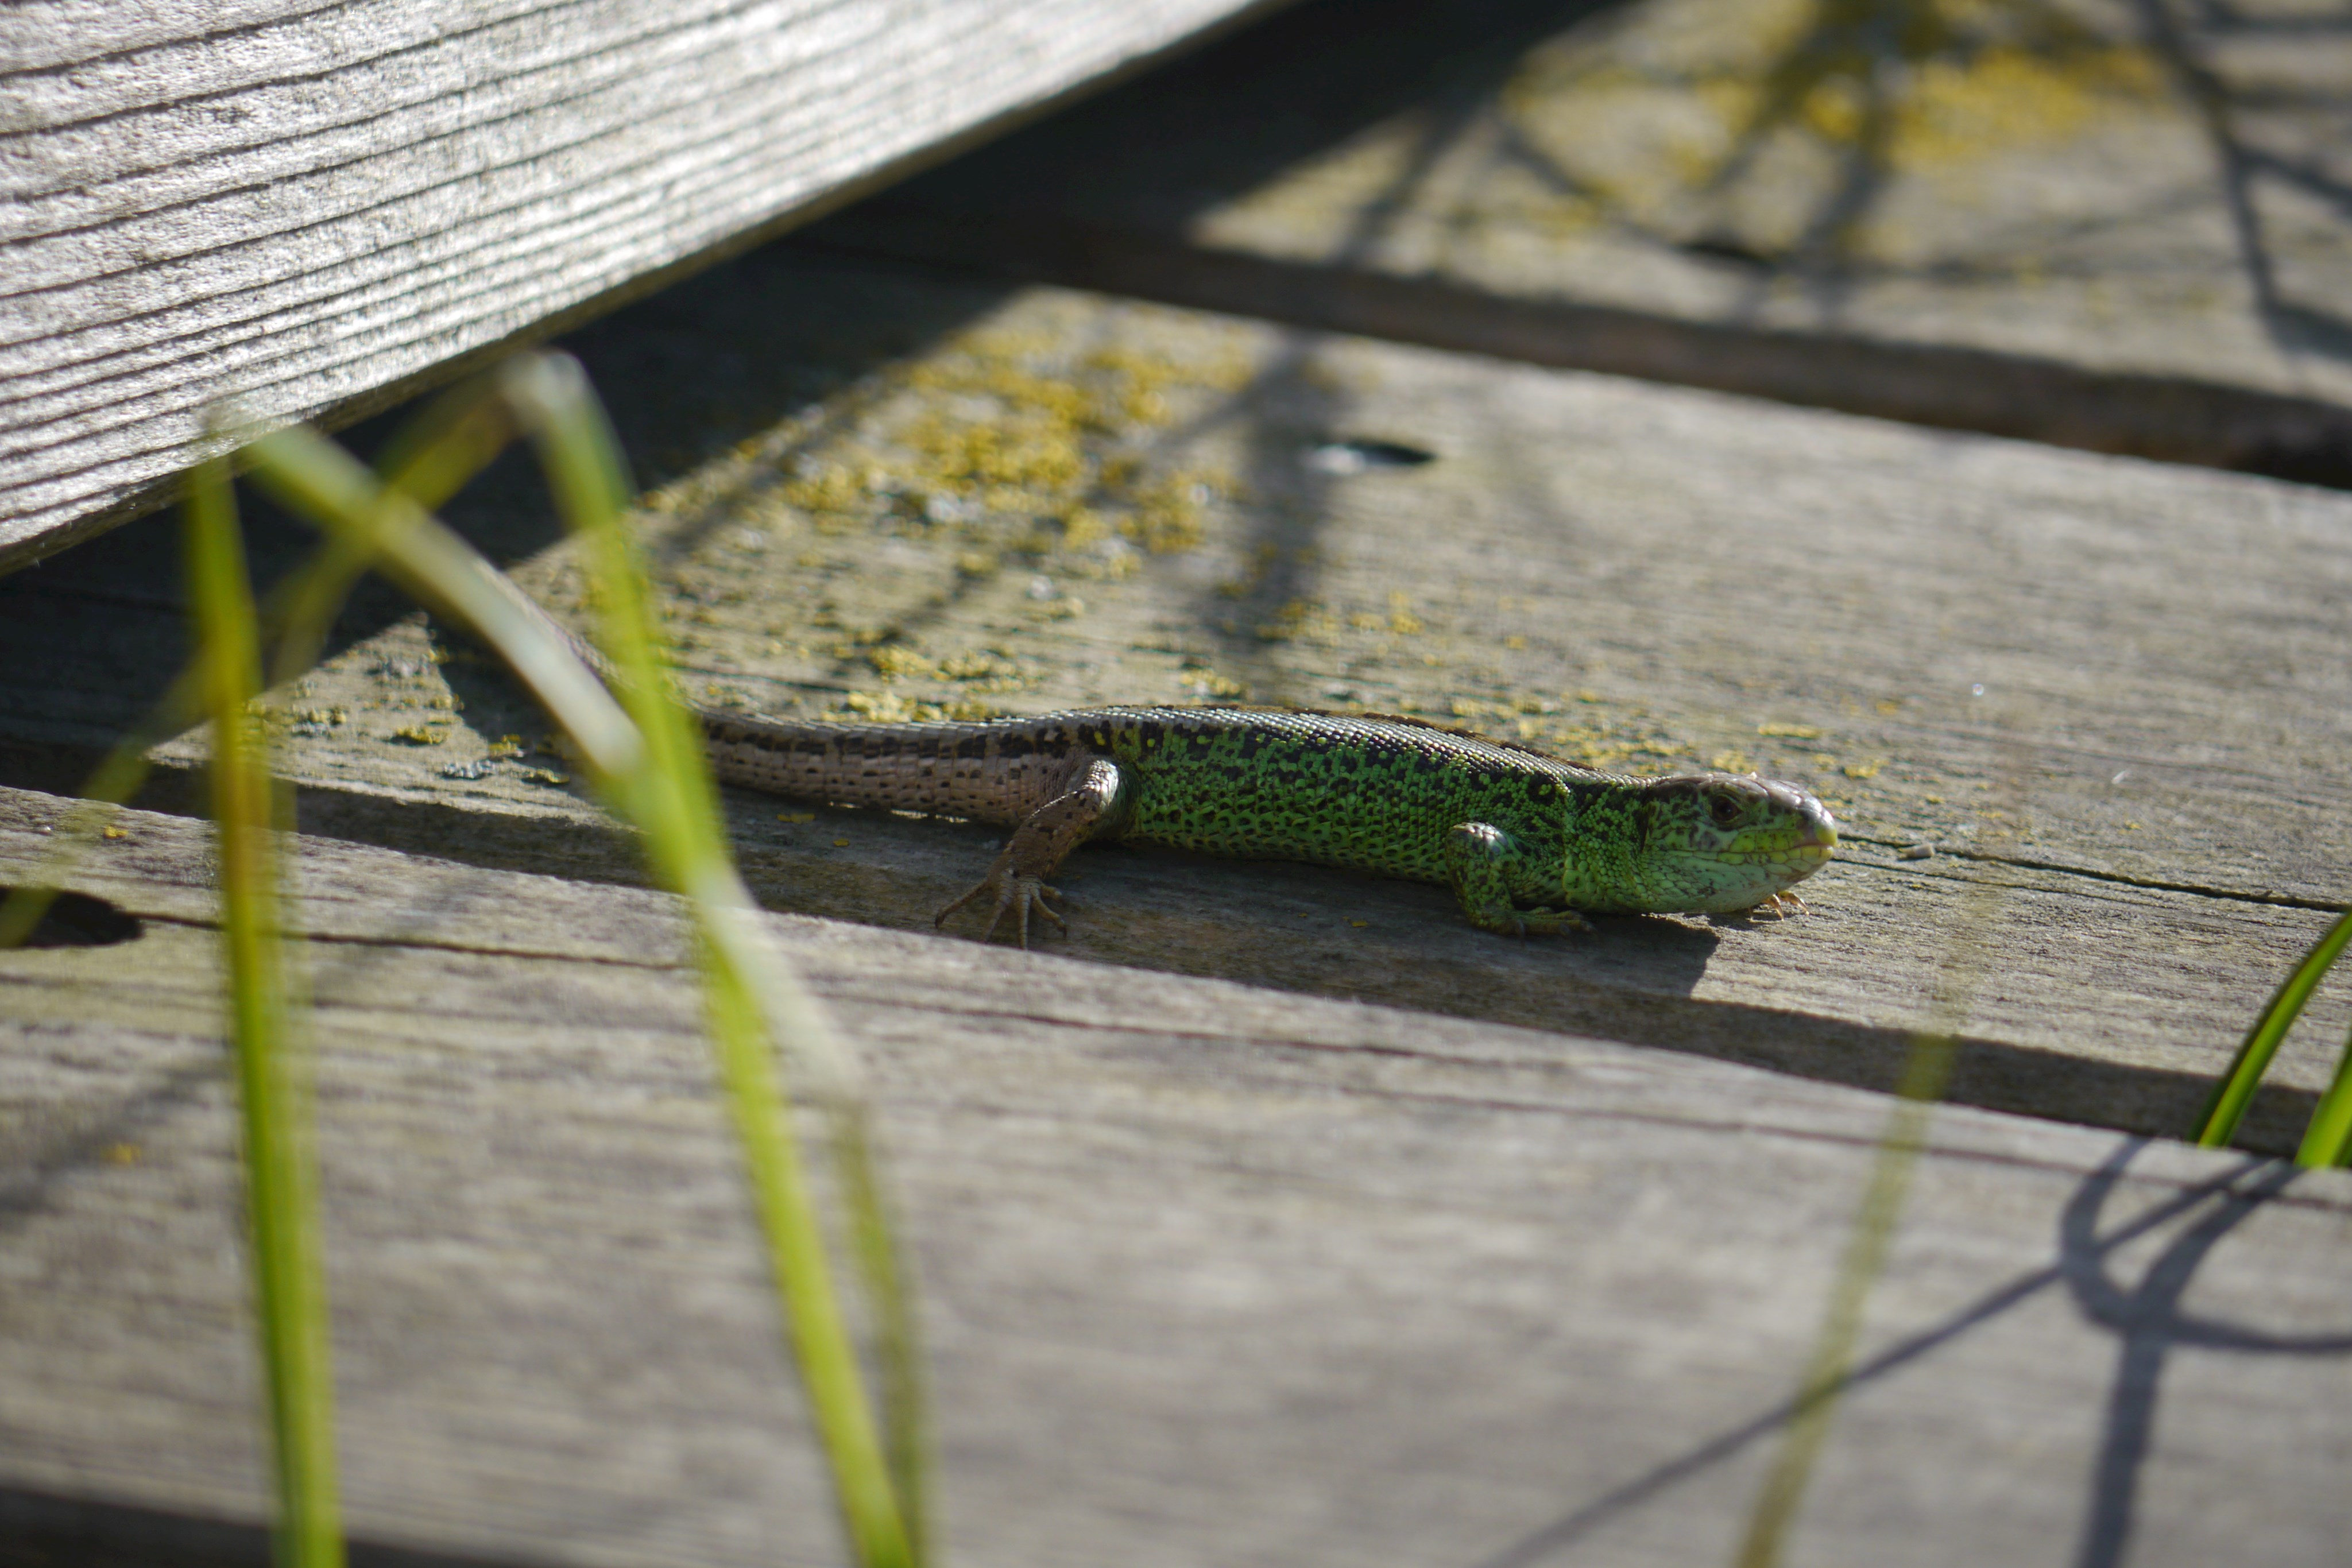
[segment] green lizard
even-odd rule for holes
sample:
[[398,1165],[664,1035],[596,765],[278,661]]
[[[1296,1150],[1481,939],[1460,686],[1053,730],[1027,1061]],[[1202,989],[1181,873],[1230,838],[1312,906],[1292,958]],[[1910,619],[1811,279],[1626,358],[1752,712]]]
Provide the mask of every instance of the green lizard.
[[1032,911],[1062,927],[1045,881],[1078,843],[1118,840],[1223,855],[1302,861],[1449,885],[1475,925],[1508,936],[1591,928],[1580,912],[1729,913],[1796,903],[1788,889],[1826,862],[1837,840],[1832,818],[1814,796],[1791,784],[1717,772],[1648,779],[1593,770],[1524,747],[1402,718],[1242,708],[1105,707],[989,722],[856,725],[741,717],[703,709],[700,715],[718,776],[725,782],[808,800],[968,818],[1015,828],[982,883],[940,912],[935,925],[974,900],[993,900],[985,941],[1009,912],[1026,947]]

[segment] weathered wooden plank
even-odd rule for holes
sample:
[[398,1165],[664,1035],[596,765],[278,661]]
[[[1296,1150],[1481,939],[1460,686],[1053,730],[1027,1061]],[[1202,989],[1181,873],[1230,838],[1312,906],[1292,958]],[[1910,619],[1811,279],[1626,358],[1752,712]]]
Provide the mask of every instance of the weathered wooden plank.
[[[1415,711],[1627,765],[1753,764],[1821,788],[1848,827],[1840,862],[1809,886],[1814,915],[1784,924],[1613,920],[1595,940],[1511,945],[1466,928],[1439,892],[1309,871],[1087,851],[1072,866],[1081,955],[1716,1053],[1844,1082],[1887,1087],[1948,969],[1973,970],[1957,1098],[2148,1133],[2178,1134],[2259,1003],[2342,895],[2347,710],[2336,646],[2352,502],[2294,486],[2082,456],[1040,291],[1019,298],[772,256],[717,274],[579,344],[646,448],[682,427],[659,366],[707,363],[714,402],[796,410],[774,425],[740,411],[708,463],[673,467],[645,513],[691,681],[701,695],[764,708],[883,713],[1218,696]],[[461,647],[412,624],[359,640],[294,695],[288,756],[311,830],[519,869],[625,879],[631,864],[534,748],[540,722]],[[986,831],[741,797],[733,824],[760,894],[777,907],[914,928],[967,883],[989,852]],[[130,535],[0,588],[10,735],[89,742],[122,718],[129,606],[110,595],[170,545]],[[2258,1147],[2286,1146],[2329,1071],[2347,1005],[2329,993],[2249,1134]],[[790,398],[860,338],[906,321],[954,323],[937,344],[796,408]],[[1408,441],[1436,455],[1422,467],[1331,473],[1333,436]],[[941,466],[982,429],[1002,436],[993,461],[1079,478],[980,481]],[[559,553],[525,562],[525,580],[560,607],[577,594]],[[491,489],[501,518],[529,481]]]
[[[937,1383],[946,1560],[961,1563],[1689,1563],[1728,1552],[1810,1343],[1886,1108],[1882,1098],[1671,1054],[793,917],[773,927],[868,1055],[897,1195],[917,1252]],[[704,1063],[673,923],[658,898],[310,841],[299,876],[320,1034],[322,1149],[350,1512],[360,1534],[444,1562],[827,1563],[835,1551]],[[2346,1527],[2348,1180],[1951,1108],[1937,1113],[1796,1549],[1825,1563],[2333,1563]],[[74,880],[147,922],[136,945],[1,956],[0,1503],[33,1541],[173,1542],[172,1519],[254,1520],[262,1496],[236,1249],[232,1125],[213,1013],[204,830],[141,813]],[[60,802],[0,795],[0,875],[24,873]],[[210,1526],[190,1535],[227,1560],[256,1560],[260,1539]]]
[[0,570],[102,526],[203,452],[205,410],[228,398],[257,421],[278,422],[375,405],[483,350],[583,318],[1049,101],[1255,7],[1240,0],[1159,0],[1108,8],[1061,0],[876,5],[816,0],[659,6],[625,0],[211,6],[125,17],[113,9],[51,0],[11,10],[0,37],[0,92],[12,103],[0,156]]
[[1768,6],[1696,0],[1568,7],[1526,0],[1436,6],[1326,0],[845,215],[827,230],[845,243],[1316,326],[2122,452],[2352,484],[2352,24],[2290,0],[2218,8],[2166,1],[1951,7],[1916,0],[1828,0]]

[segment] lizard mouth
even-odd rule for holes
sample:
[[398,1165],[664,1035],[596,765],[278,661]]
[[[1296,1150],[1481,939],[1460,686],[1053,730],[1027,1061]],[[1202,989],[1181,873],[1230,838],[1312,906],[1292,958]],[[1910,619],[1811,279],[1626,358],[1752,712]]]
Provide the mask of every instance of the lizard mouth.
[[1782,873],[1790,883],[1809,877],[1831,861],[1837,840],[1834,827],[1827,824],[1808,823],[1793,840],[1773,858],[1782,869]]

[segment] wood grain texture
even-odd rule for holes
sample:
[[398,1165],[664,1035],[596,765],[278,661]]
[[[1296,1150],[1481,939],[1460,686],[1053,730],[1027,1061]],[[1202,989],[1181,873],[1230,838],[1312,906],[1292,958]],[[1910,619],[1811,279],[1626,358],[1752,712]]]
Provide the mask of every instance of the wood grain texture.
[[2352,31],[2340,15],[2284,1],[2217,9],[2169,1],[1950,7],[1915,0],[1838,0],[1776,6],[1692,0],[1567,7],[1528,0],[1442,5],[1325,0],[845,214],[827,230],[843,244],[1277,319],[2086,447],[2352,485],[2352,277],[2344,194],[2352,177]]
[[[1722,1558],[1738,1532],[1814,1329],[1886,1111],[1883,1098],[1664,1052],[783,917],[772,927],[867,1055],[896,1196],[916,1250],[938,1395],[945,1560],[961,1564],[1681,1563]],[[657,897],[310,841],[299,876],[320,1030],[324,1184],[350,1521],[410,1563],[830,1563],[837,1553],[707,1068],[674,919]],[[2352,1181],[1962,1109],[1937,1113],[1843,1408],[1795,1538],[1805,1560],[1842,1564],[2333,1563],[2349,1518]],[[136,945],[0,956],[0,1516],[22,1526],[0,1561],[71,1541],[87,1562],[184,1536],[215,1561],[259,1561],[256,1403],[236,1239],[233,1127],[215,1008],[205,830],[139,813],[73,879],[147,922]],[[0,875],[24,874],[62,803],[0,794]]]
[[47,0],[13,9],[0,29],[0,568],[59,547],[115,516],[204,451],[204,410],[224,399],[263,423],[361,408],[479,352],[593,311],[993,126],[1253,8],[1240,0],[1152,0],[1110,7],[1054,0],[874,5],[834,0],[704,0],[683,7],[622,0],[285,3],[137,11]]
[[[1705,1051],[1845,1083],[1886,1088],[1952,967],[1974,967],[1957,1098],[2150,1134],[2179,1134],[2254,1011],[2342,897],[2349,737],[2337,609],[2352,570],[2352,503],[2319,490],[2006,444],[1040,290],[1015,298],[775,255],[721,270],[578,342],[635,442],[657,455],[681,419],[662,367],[700,363],[734,414],[649,493],[642,517],[690,685],[709,701],[777,711],[887,714],[1224,697],[1414,713],[1622,766],[1758,766],[1832,799],[1847,836],[1838,862],[1807,886],[1814,914],[1784,924],[1613,919],[1595,939],[1514,944],[1468,929],[1443,892],[1302,869],[1087,850],[1072,862],[1076,953],[1108,961]],[[543,723],[461,644],[418,623],[373,623],[289,697],[288,757],[311,831],[569,877],[633,877],[632,862],[534,748]],[[179,625],[166,600],[128,602],[139,559],[169,559],[160,519],[0,589],[7,734],[26,740],[102,740],[127,679],[161,680]],[[987,831],[739,795],[732,824],[758,892],[773,906],[914,930],[974,879],[994,844]],[[2331,987],[2248,1133],[2256,1147],[2291,1147],[2348,1017]],[[948,476],[940,457],[983,426],[1005,435],[991,462],[1076,475],[1074,489]],[[1422,466],[1329,473],[1332,440],[1374,436],[1434,453]],[[848,345],[917,320],[948,324],[919,353],[863,359]],[[521,563],[531,590],[569,611],[580,585],[562,551]],[[520,468],[484,504],[506,517],[536,482]],[[1101,421],[1061,442],[1051,409]]]

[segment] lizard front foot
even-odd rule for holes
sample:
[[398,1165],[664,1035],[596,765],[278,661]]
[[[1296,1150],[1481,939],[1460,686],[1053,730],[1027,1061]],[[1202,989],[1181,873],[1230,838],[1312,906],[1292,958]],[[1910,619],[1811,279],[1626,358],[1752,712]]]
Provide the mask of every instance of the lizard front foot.
[[1028,948],[1030,915],[1033,910],[1066,934],[1067,925],[1045,900],[1062,895],[1059,891],[1044,883],[1040,878],[994,868],[978,885],[938,912],[934,928],[941,927],[950,915],[973,901],[992,893],[995,894],[993,908],[981,940],[989,941],[1009,910],[1014,914],[1021,947]]
[[1522,937],[1531,935],[1552,935],[1564,931],[1591,932],[1596,928],[1582,915],[1572,909],[1537,908],[1525,910],[1514,909],[1507,917],[1514,928],[1510,934]]

